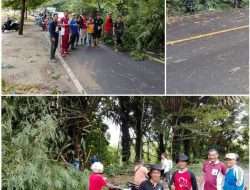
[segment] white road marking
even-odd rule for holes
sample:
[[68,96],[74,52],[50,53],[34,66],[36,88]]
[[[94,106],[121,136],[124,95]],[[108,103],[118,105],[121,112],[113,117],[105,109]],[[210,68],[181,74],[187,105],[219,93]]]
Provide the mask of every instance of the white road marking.
[[[73,72],[70,68],[67,63],[63,58],[60,53],[60,52],[57,51],[56,54],[58,57],[60,61],[60,62],[63,66],[70,78],[75,86],[77,90],[80,94],[87,94],[86,90],[83,87]],[[49,42],[48,34],[47,36],[46,33],[44,33],[45,37],[48,41]]]

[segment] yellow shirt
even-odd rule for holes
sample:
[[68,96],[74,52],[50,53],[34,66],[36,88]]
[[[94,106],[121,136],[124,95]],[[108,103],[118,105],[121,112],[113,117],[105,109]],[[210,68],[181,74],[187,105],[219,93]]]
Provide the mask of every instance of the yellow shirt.
[[94,33],[94,23],[88,23],[87,28],[87,33]]

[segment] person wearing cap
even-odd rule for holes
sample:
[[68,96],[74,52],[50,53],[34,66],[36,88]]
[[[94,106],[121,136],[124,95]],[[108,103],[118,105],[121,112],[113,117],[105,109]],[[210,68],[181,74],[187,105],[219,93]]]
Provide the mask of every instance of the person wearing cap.
[[159,165],[153,165],[153,167],[152,165],[148,174],[149,178],[149,179],[141,183],[139,187],[139,190],[162,190],[164,189],[161,183],[160,184],[161,176],[161,166]]
[[210,149],[208,152],[208,160],[206,160],[203,164],[203,169],[202,167],[203,175],[203,189],[206,190],[222,190],[223,180],[224,176],[226,172],[226,167],[224,163],[219,160],[219,154],[217,150],[215,149]]
[[135,165],[134,172],[134,184],[138,186],[143,182],[147,180],[148,176],[148,170],[144,165],[144,164],[143,160],[139,160],[141,161],[137,161]]
[[51,44],[50,57],[51,61],[55,61],[55,56],[56,50],[58,46],[58,43],[59,33],[57,19],[58,21],[58,15],[56,14],[53,15],[53,19],[49,24],[49,28],[50,40]]
[[229,153],[225,155],[225,162],[227,169],[224,181],[223,190],[243,190],[245,189],[244,184],[244,173],[243,169],[238,166],[237,163],[239,158],[238,154],[233,153]]
[[100,37],[101,39],[102,29],[103,21],[99,13],[98,12],[94,20],[94,36],[93,34],[94,45],[95,47],[98,46],[99,42]]
[[102,190],[106,187],[112,189],[120,189],[119,187],[115,186],[108,182],[107,178],[105,178],[103,174],[104,168],[103,164],[100,162],[96,162],[91,165],[92,174],[89,177],[89,190]]
[[188,168],[189,159],[187,155],[183,154],[180,154],[177,159],[176,161],[178,169],[178,170],[174,172],[170,183],[171,187],[171,190],[198,190],[198,188],[196,178],[195,176]]
[[62,18],[60,22],[61,30],[61,53],[63,57],[70,52],[69,51],[69,37],[70,33],[69,24],[69,16],[67,11],[64,12],[64,17]]

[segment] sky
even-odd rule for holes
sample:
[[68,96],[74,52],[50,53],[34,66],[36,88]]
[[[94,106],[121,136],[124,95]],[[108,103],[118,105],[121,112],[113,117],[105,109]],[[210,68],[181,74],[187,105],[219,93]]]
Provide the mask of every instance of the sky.
[[107,132],[110,134],[110,138],[109,142],[112,147],[117,147],[119,143],[120,131],[120,126],[115,124],[113,121],[107,118],[105,118],[103,122],[107,125],[109,126],[109,128]]

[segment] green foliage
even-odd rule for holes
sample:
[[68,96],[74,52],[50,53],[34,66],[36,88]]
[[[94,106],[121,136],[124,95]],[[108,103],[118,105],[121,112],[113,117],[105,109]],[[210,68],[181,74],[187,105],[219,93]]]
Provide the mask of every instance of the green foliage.
[[141,51],[135,50],[130,53],[130,54],[133,58],[133,59],[137,61],[141,61],[145,59],[146,57],[145,53],[144,53]]
[[[3,189],[10,190],[31,190],[36,189],[40,190],[87,189],[87,184],[86,179],[88,175],[87,169],[84,173],[77,172],[76,170],[70,168],[66,169],[64,166],[54,159],[50,150],[50,144],[53,139],[55,139],[57,126],[56,122],[51,115],[48,114],[45,103],[45,98],[17,98],[15,102],[13,98],[4,98],[2,110],[3,111],[2,124],[2,181]],[[28,104],[32,102],[35,104]]]
[[[196,11],[213,10],[220,10],[231,9],[233,6],[233,1],[223,0],[194,0],[195,4],[195,9]],[[184,2],[183,0],[166,0],[167,4],[167,7],[168,15],[184,14],[185,9]],[[242,0],[242,6],[244,7],[248,7],[249,3],[249,0]]]
[[[165,13],[164,0],[136,0],[138,1],[130,0],[118,0],[102,1],[90,0],[84,1],[74,0],[70,1],[62,0],[52,0],[45,5],[56,6],[60,11],[64,10],[68,10],[72,12],[92,14],[96,11],[100,11],[104,19],[107,13],[112,12],[114,21],[115,21],[117,16],[120,15],[124,16],[125,28],[125,32],[123,38],[124,46],[126,50],[136,50],[140,51],[145,50],[164,51],[164,41],[165,19]],[[113,45],[112,40],[108,40],[108,39],[104,41],[109,45]]]
[[[20,0],[3,0],[2,2],[2,6],[5,8],[11,8],[15,10],[20,9],[21,9],[21,4]],[[47,1],[49,0],[26,0],[26,5],[28,9],[34,9],[43,4]]]

